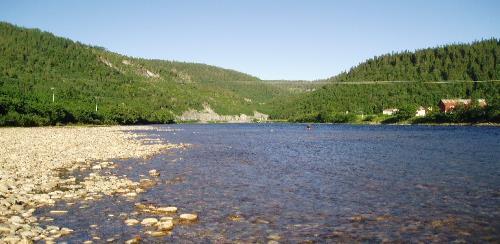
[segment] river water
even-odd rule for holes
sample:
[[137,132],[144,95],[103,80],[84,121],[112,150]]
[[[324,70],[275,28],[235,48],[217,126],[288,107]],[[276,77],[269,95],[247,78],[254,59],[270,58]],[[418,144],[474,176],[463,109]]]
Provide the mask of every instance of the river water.
[[[73,228],[75,232],[58,240],[78,243],[99,236],[97,242],[126,240],[139,235],[145,242],[266,242],[272,239],[282,242],[352,242],[415,241],[438,242],[460,241],[473,242],[496,242],[500,240],[500,127],[420,126],[380,126],[314,125],[310,131],[302,124],[186,124],[153,126],[158,130],[144,130],[148,137],[157,138],[174,143],[190,143],[190,147],[167,152],[149,159],[120,161],[115,173],[136,180],[146,176],[149,169],[157,169],[161,175],[156,186],[132,200],[117,196],[67,206],[63,203],[37,211],[38,216],[47,215],[50,209],[68,209],[69,214],[55,217],[51,224]],[[120,215],[132,213],[136,202],[177,206],[180,212],[197,213],[200,219],[195,223],[176,226],[170,235],[163,237],[149,237],[141,226],[126,227]],[[137,220],[149,216],[139,214]]]

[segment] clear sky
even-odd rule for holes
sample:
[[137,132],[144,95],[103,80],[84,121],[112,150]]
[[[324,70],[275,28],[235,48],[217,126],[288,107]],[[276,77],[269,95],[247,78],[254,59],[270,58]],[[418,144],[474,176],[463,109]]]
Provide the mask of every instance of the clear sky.
[[160,1],[96,0],[75,1],[43,0],[1,0],[0,5],[0,20],[26,27],[35,27],[65,37],[85,43],[104,47],[112,51],[131,56],[150,58],[206,63],[245,72],[266,79],[316,79],[330,77],[371,57],[393,51],[410,50],[458,42],[467,42],[493,37],[500,38],[500,0],[474,0],[467,1],[455,0],[379,0],[365,1],[305,0],[301,1],[287,0],[238,0],[206,1],[182,0]]

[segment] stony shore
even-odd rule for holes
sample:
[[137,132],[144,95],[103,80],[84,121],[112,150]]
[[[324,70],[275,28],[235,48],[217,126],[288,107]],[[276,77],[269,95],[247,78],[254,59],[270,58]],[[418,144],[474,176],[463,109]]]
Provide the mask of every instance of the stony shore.
[[[144,190],[140,182],[134,182],[122,176],[110,175],[101,175],[100,171],[104,168],[112,168],[116,166],[112,159],[133,158],[145,158],[166,150],[185,146],[156,141],[152,143],[137,133],[131,133],[127,131],[155,129],[152,127],[133,127],[114,126],[110,127],[50,127],[28,128],[0,128],[0,243],[16,243],[20,242],[29,243],[34,240],[44,240],[51,243],[62,235],[69,234],[74,230],[57,226],[41,225],[37,217],[33,216],[36,208],[53,205],[56,201],[85,199],[90,200],[97,199],[105,195],[118,194],[128,197],[133,197]],[[73,177],[67,177],[63,178],[61,172],[74,172],[76,171],[86,172],[87,176],[81,180],[77,180]],[[54,214],[64,214],[64,211],[54,211]]]

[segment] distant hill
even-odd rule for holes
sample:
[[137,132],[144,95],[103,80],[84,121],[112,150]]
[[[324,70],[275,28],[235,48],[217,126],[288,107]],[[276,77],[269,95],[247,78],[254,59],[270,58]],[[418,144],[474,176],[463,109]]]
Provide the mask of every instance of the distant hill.
[[[457,44],[419,50],[415,52],[407,52],[388,54],[370,59],[362,63],[346,72],[325,80],[328,84],[309,93],[299,94],[290,99],[275,104],[275,110],[274,118],[288,119],[300,121],[316,121],[323,114],[347,113],[354,114],[374,114],[381,113],[384,108],[395,108],[424,106],[435,107],[441,98],[468,98],[473,97],[484,98],[491,104],[497,104],[500,99],[500,81],[490,81],[500,79],[500,40],[490,39],[468,44]],[[489,82],[471,82],[480,80]]]
[[[272,119],[280,119],[296,121],[319,121],[314,118],[337,113],[376,114],[389,107],[435,106],[441,98],[466,98],[470,97],[485,98],[489,104],[498,104],[500,93],[500,82],[469,82],[475,80],[500,80],[500,41],[496,39],[483,40],[469,44],[456,44],[407,52],[387,54],[367,60],[349,71],[325,80],[315,81],[263,81],[253,76],[236,71],[204,64],[157,60],[129,57],[108,51],[102,47],[90,46],[35,29],[28,29],[0,22],[0,125],[51,125],[60,123],[109,124],[165,123],[173,122],[185,112],[212,111],[220,115],[252,115],[256,111],[270,115]],[[463,82],[435,83],[431,81],[459,80]],[[406,81],[402,82],[379,82],[375,81]]]
[[334,82],[339,81],[431,81],[454,80],[500,80],[500,40],[494,38],[486,40],[474,42],[471,44],[459,44],[445,45],[440,47],[423,49],[412,52],[408,51],[397,53],[386,54],[372,58],[352,68],[347,72],[342,73],[326,80]]
[[[190,109],[202,109],[205,104],[221,114],[251,114],[255,111],[267,112],[268,108],[267,104],[272,98],[288,92],[282,88],[264,83],[255,77],[236,71],[203,64],[133,58],[110,52],[100,47],[90,46],[35,29],[28,29],[15,26],[8,23],[0,23],[0,124],[20,124],[31,125],[75,122],[84,123],[157,123],[173,121],[175,117]],[[52,103],[52,92],[56,94]],[[96,102],[99,108],[95,111]]]

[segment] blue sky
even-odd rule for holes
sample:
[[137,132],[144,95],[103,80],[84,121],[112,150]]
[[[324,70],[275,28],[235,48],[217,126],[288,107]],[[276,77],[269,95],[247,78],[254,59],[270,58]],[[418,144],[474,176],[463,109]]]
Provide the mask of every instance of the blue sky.
[[384,0],[363,1],[359,0],[348,1],[320,0],[301,1],[267,0],[246,0],[198,1],[191,0],[151,1],[101,0],[69,1],[47,0],[43,1],[1,0],[0,5],[0,20],[27,27],[35,27],[65,37],[85,43],[104,47],[112,51],[131,56],[205,63],[238,70],[266,79],[316,79],[330,77],[371,57],[393,51],[410,50],[458,42],[467,42],[493,37],[500,38],[500,1],[476,0],[465,1],[451,0],[388,1]]

